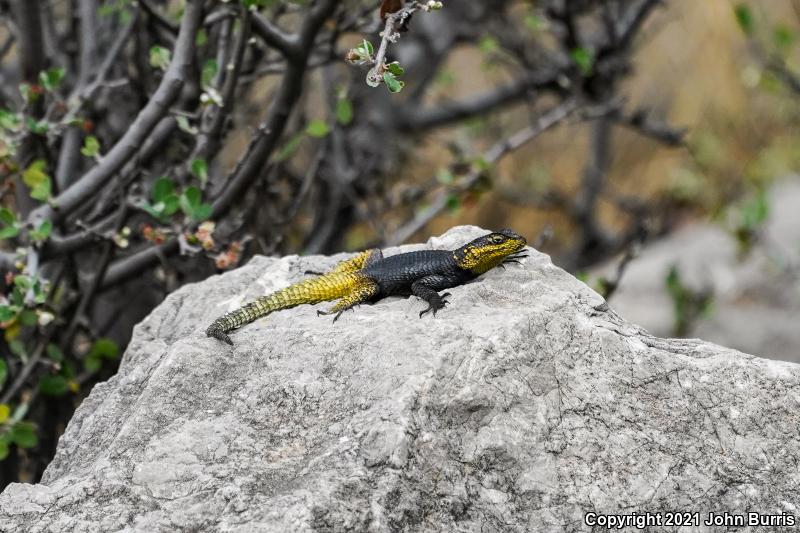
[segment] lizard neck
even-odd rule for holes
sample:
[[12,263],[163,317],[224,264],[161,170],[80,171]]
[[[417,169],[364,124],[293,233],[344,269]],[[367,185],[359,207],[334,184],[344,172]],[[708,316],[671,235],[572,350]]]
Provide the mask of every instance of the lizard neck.
[[475,247],[465,246],[453,251],[453,258],[459,268],[472,274],[478,276],[486,272],[499,265],[504,260],[504,256],[490,256],[486,254],[479,248]]

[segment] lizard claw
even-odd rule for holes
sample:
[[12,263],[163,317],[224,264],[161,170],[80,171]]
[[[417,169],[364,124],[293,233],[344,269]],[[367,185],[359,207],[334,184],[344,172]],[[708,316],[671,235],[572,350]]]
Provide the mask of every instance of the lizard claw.
[[325,273],[321,272],[312,270],[306,270],[305,272],[304,270],[304,275],[322,275]]
[[441,295],[438,301],[429,302],[429,306],[424,310],[420,312],[420,319],[425,314],[432,311],[433,316],[436,316],[436,312],[441,309],[445,307],[449,302],[445,298],[452,295],[451,293],[447,292]]

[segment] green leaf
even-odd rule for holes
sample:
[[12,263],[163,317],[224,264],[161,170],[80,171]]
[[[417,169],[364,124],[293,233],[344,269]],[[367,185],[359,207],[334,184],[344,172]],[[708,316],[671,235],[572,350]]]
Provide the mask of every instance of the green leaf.
[[46,119],[42,119],[37,121],[30,117],[27,117],[25,122],[28,129],[33,133],[39,135],[46,135],[49,130],[50,124]]
[[455,178],[452,172],[448,169],[441,169],[437,174],[437,181],[444,185],[448,185],[453,183]]
[[42,394],[49,396],[62,396],[69,391],[69,384],[66,378],[60,375],[49,375],[42,378],[39,383],[39,389]]
[[102,366],[102,360],[97,356],[93,356],[90,354],[84,358],[83,362],[85,370],[93,373],[98,371]]
[[[20,421],[24,418],[27,413],[29,409],[29,403],[20,403],[14,408],[13,413],[11,417],[11,422],[16,423]],[[0,434],[0,439],[4,439],[4,436]],[[6,440],[11,443],[10,437]]]
[[754,20],[750,8],[744,4],[739,4],[734,9],[737,22],[741,30],[747,35],[752,35],[754,28]]
[[[0,404],[0,424],[5,424],[8,419],[9,419],[11,412],[9,405],[5,404]],[[5,365],[5,361],[2,361],[2,364]]]
[[218,72],[218,62],[214,59],[208,59],[203,65],[201,76],[202,84],[203,87],[209,87],[214,78]]
[[53,68],[40,72],[39,79],[40,84],[48,91],[53,91],[57,89],[63,79],[65,72],[65,68]]
[[47,345],[46,350],[47,355],[52,361],[59,362],[63,361],[64,355],[60,348],[55,344],[51,343]]
[[[8,305],[0,305],[0,322],[4,322],[10,320],[15,317],[17,313],[14,308]],[[0,388],[2,385],[2,380],[0,380]]]
[[487,35],[480,39],[478,46],[481,51],[485,54],[489,54],[497,52],[500,50],[500,46],[497,40],[493,37]]
[[208,173],[207,162],[203,159],[195,159],[191,162],[190,169],[191,173],[201,182],[201,186],[204,187],[208,180]]
[[347,126],[352,122],[354,114],[353,107],[351,101],[344,97],[338,100],[336,108],[336,117],[339,124],[343,126]]
[[461,199],[456,194],[452,194],[447,197],[445,204],[447,206],[447,210],[453,213],[457,212],[461,207]]
[[106,359],[116,359],[119,354],[119,347],[113,340],[106,338],[100,338],[95,341],[87,356],[88,357],[96,357]]
[[282,148],[278,152],[275,156],[274,159],[275,162],[282,162],[290,158],[296,151],[298,147],[304,136],[303,136],[302,132],[296,134],[290,138]]
[[0,359],[0,388],[2,388],[7,378],[8,373],[8,369],[6,361],[4,359]]
[[374,52],[374,48],[372,43],[365,39],[362,42],[361,47],[365,52],[371,56]]
[[320,138],[325,136],[329,133],[330,129],[327,123],[321,120],[314,120],[308,124],[306,128],[306,132],[310,137]]
[[9,348],[12,353],[20,357],[28,357],[23,343],[17,339],[9,342]]
[[19,90],[22,97],[25,102],[29,104],[37,101],[42,93],[41,87],[37,85],[33,85],[26,83],[21,83],[19,86]]
[[785,53],[792,45],[795,39],[795,33],[788,27],[782,24],[775,27],[773,35],[776,47]]
[[19,229],[15,227],[7,227],[0,229],[0,240],[4,240],[16,237],[19,233]]
[[187,117],[183,115],[179,115],[176,117],[176,121],[180,129],[185,132],[192,135],[196,135],[198,133],[197,129],[191,126]]
[[7,225],[16,225],[17,219],[15,213],[7,208],[2,208],[0,211],[0,221]]
[[594,65],[595,56],[593,51],[587,48],[579,47],[572,50],[570,54],[573,60],[583,75],[585,76],[590,74]]
[[0,128],[14,132],[19,131],[22,125],[22,121],[19,115],[8,110],[4,109],[0,109]]
[[267,7],[275,3],[275,0],[242,0],[242,4],[247,8],[251,10],[257,10],[258,8]]
[[198,221],[202,221],[207,219],[211,216],[213,211],[213,207],[210,204],[204,203],[195,208],[191,216],[194,220]]
[[186,189],[179,199],[179,204],[182,211],[191,218],[196,221],[204,220],[211,216],[213,210],[211,205],[202,202],[202,193],[197,187],[191,186]]
[[769,206],[767,196],[765,192],[761,191],[757,196],[742,206],[742,224],[744,228],[752,230],[757,228],[766,221],[769,214]]
[[37,242],[42,242],[46,240],[50,235],[52,231],[53,225],[51,221],[45,220],[34,230],[30,230],[29,234],[32,239]]
[[30,195],[35,199],[43,201],[49,199],[51,190],[51,182],[50,178],[45,171],[46,162],[40,159],[33,161],[23,173],[23,181],[31,190]]
[[33,326],[37,324],[38,320],[37,315],[35,311],[28,309],[24,309],[19,315],[19,322],[24,326]]
[[208,35],[204,28],[200,28],[197,33],[195,40],[196,47],[201,47],[205,45],[208,40]]
[[387,71],[398,77],[403,75],[405,72],[404,68],[396,61],[386,64]]
[[35,426],[29,422],[22,421],[17,423],[11,428],[10,437],[12,441],[22,448],[31,448],[37,445],[38,441],[36,434]]
[[14,277],[14,282],[16,286],[23,290],[27,290],[31,288],[33,283],[30,277],[23,275],[19,275]]
[[200,190],[196,187],[190,185],[184,192],[181,199],[185,199],[186,205],[191,209],[193,209],[200,205],[202,198],[202,194]]
[[152,67],[163,69],[161,70],[166,70],[169,64],[171,55],[170,50],[159,46],[153,46],[150,50],[150,63]]
[[172,181],[166,177],[159,177],[154,183],[151,193],[151,197],[154,202],[164,202],[166,198],[175,193],[175,187]]
[[524,22],[527,28],[532,32],[537,32],[546,28],[548,23],[542,18],[534,14],[529,14],[524,17]]
[[94,157],[98,155],[100,147],[100,143],[96,137],[92,135],[88,135],[84,140],[84,143],[81,152],[84,156],[89,157]]
[[446,200],[446,206],[448,210],[452,213],[458,211],[461,206],[461,202],[458,196],[454,194],[450,194]]
[[174,214],[178,211],[179,207],[179,198],[176,194],[172,194],[163,199],[162,203],[164,208],[160,212],[165,216],[170,216]]
[[0,460],[3,460],[8,457],[9,453],[9,448],[8,444],[9,443],[4,440],[0,440]]
[[5,225],[0,231],[0,240],[13,238],[19,234],[20,229],[15,213],[7,208],[0,208],[0,221]]
[[175,186],[169,178],[161,177],[154,183],[151,193],[154,205],[147,205],[143,206],[146,211],[154,217],[159,219],[173,215],[179,209],[179,199],[175,192]]
[[385,83],[389,91],[393,93],[397,93],[401,91],[405,84],[403,81],[397,79],[393,73],[386,71],[388,72],[384,72],[383,77]]

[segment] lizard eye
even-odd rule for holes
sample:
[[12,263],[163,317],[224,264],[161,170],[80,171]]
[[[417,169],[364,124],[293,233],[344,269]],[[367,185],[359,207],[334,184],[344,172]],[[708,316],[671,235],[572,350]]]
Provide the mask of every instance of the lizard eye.
[[506,238],[500,235],[494,235],[491,237],[491,241],[496,244],[500,244],[500,243],[504,242],[505,239]]

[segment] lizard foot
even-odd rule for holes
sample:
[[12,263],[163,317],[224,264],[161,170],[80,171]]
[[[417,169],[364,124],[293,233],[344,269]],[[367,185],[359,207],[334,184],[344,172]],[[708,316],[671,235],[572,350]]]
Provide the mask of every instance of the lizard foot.
[[[333,322],[335,323],[339,318],[346,310],[350,310],[354,311],[354,307],[348,307],[350,308],[340,310],[334,314]],[[325,316],[330,315],[335,313],[332,311],[327,311],[317,310],[317,315],[320,316]]]
[[435,316],[437,311],[444,308],[449,302],[445,298],[451,295],[448,291],[436,299],[429,302],[429,306],[424,310],[420,312],[420,319],[428,312],[432,311],[433,316]]

